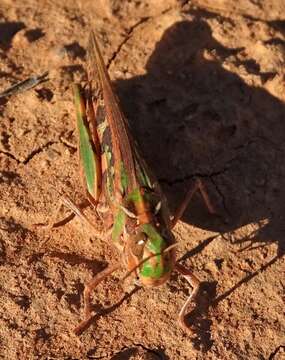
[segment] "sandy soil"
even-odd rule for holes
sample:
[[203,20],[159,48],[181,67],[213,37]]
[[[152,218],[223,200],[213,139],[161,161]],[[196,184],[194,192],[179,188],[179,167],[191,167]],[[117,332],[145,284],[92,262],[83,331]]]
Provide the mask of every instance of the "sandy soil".
[[[283,0],[221,0],[217,1],[137,0],[64,1],[54,0],[0,0],[0,91],[32,75],[49,71],[49,80],[34,89],[0,101],[0,358],[7,359],[255,359],[281,360],[285,358],[284,319],[285,183],[285,87],[284,74],[285,52],[285,6]],[[133,131],[168,197],[172,211],[177,207],[195,175],[202,177],[221,216],[213,218],[208,213],[198,195],[174,230],[179,244],[178,255],[184,265],[193,269],[203,283],[196,307],[188,316],[191,332],[185,333],[177,324],[177,315],[190,290],[186,282],[175,274],[166,285],[155,289],[136,289],[129,283],[122,285],[119,281],[125,273],[119,272],[112,276],[94,292],[94,309],[98,312],[88,329],[79,338],[72,333],[82,316],[82,295],[84,283],[117,257],[110,246],[92,235],[92,231],[77,219],[60,228],[48,230],[34,224],[51,222],[59,202],[59,192],[67,194],[80,203],[83,193],[78,168],[77,145],[71,83],[85,80],[86,45],[91,26],[96,29],[104,57]]]

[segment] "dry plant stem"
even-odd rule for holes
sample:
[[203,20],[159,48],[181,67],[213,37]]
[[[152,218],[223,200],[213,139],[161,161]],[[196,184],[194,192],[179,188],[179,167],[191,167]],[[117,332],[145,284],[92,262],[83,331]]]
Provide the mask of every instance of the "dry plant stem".
[[[59,205],[56,210],[54,217],[53,215],[53,219],[51,222],[47,227],[49,229],[57,227],[60,227],[64,225],[70,221],[76,216],[77,216],[87,224],[92,227],[94,235],[101,238],[102,240],[106,240],[111,234],[112,230],[112,228],[101,230],[103,231],[98,231],[98,230],[94,225],[85,215],[81,209],[85,208],[91,204],[92,205],[88,200],[86,200],[79,205],[77,205],[69,198],[65,196],[61,196],[61,201]],[[60,209],[63,205],[69,208],[72,212],[71,214],[56,222],[55,221],[55,220],[58,216]],[[98,216],[101,214],[97,213],[98,219],[98,221],[102,219]],[[100,212],[102,212],[101,210],[100,208]]]
[[7,89],[0,93],[0,98],[18,94],[31,89],[43,82],[48,81],[48,71],[47,71],[41,75],[35,75],[28,78],[20,82],[13,85]]
[[66,196],[62,196],[61,200],[63,205],[64,205],[70,209],[70,210],[82,220],[89,224],[89,225],[93,226],[83,212],[70,198]]
[[[50,222],[47,226],[48,229],[57,228],[55,227],[60,227],[66,224],[70,221],[76,216],[79,210],[82,214],[82,209],[86,208],[90,204],[88,200],[85,200],[78,205],[75,205],[69,198],[67,201],[67,197],[61,196],[59,202],[57,206],[54,214],[51,221]],[[65,206],[69,208],[72,212],[72,213],[57,221],[56,220],[58,217],[58,215],[62,206]],[[74,206],[78,209],[77,210],[76,212],[73,210]],[[68,205],[71,203],[73,204],[73,208],[72,208]]]
[[216,212],[211,202],[204,184],[203,183],[200,179],[196,179],[194,185],[190,187],[189,191],[187,193],[185,198],[179,207],[176,211],[171,223],[171,227],[174,228],[177,223],[180,219],[185,211],[191,200],[196,191],[199,190],[202,196],[208,210],[211,214],[215,214]]
[[98,231],[98,230],[94,225],[86,216],[80,208],[69,198],[65,196],[64,195],[61,199],[63,205],[64,205],[70,209],[73,213],[79,217],[79,218],[90,226],[91,226],[93,230],[93,234],[98,237],[105,237],[105,235],[103,231]]
[[91,293],[101,281],[102,281],[108,276],[118,269],[123,265],[119,264],[114,264],[116,265],[111,265],[109,266],[94,277],[85,287],[83,295],[84,299],[84,311],[85,319],[76,327],[74,331],[77,335],[81,333],[84,329],[92,317],[91,308]]
[[186,322],[185,319],[186,312],[189,305],[196,297],[199,290],[200,284],[200,282],[198,278],[189,270],[184,267],[180,264],[176,262],[175,268],[179,273],[183,275],[183,276],[188,282],[193,289],[191,294],[186,301],[181,309],[179,314],[178,316],[178,320],[179,324],[187,331],[190,331],[189,327]]

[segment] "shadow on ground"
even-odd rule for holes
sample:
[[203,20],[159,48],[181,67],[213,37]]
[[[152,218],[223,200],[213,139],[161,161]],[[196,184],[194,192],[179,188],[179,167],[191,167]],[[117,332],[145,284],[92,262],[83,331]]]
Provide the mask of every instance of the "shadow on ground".
[[[255,229],[251,235],[239,240],[240,243],[249,241],[261,244],[271,242],[277,242],[280,256],[284,254],[284,222],[285,204],[283,146],[285,138],[285,104],[261,88],[248,86],[240,77],[222,68],[221,62],[241,51],[242,48],[233,49],[225,48],[212,37],[210,27],[198,18],[193,22],[184,21],[176,24],[166,31],[148,61],[146,75],[118,82],[117,85],[123,107],[142,149],[144,155],[164,187],[170,201],[170,207],[174,211],[188,189],[188,183],[196,176],[203,178],[212,199],[222,217],[217,219],[209,216],[198,195],[184,215],[182,220],[206,229],[223,233],[232,231],[244,225],[252,223],[257,224],[258,230]],[[276,74],[258,72],[257,65],[253,67],[248,60],[239,64],[246,67],[249,73],[255,71],[264,82]]]

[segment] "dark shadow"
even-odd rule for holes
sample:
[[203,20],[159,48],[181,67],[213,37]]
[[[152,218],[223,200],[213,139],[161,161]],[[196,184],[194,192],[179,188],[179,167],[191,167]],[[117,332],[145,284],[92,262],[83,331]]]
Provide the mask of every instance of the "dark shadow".
[[7,256],[6,247],[4,242],[1,238],[0,240],[0,265],[4,265],[7,260]]
[[272,20],[274,21],[270,21],[267,23],[275,29],[275,30],[280,31],[285,37],[285,20]]
[[45,100],[49,102],[53,99],[54,94],[53,93],[50,89],[46,88],[40,88],[42,89],[37,89],[35,90],[38,95],[38,96],[41,100]]
[[4,98],[0,98],[0,111],[1,115],[3,114],[1,113],[2,111],[1,107],[3,107],[7,104],[8,100],[9,99],[2,97]]
[[83,293],[85,285],[80,281],[78,280],[74,282],[73,286],[74,292],[65,294],[65,298],[69,305],[71,305],[75,306],[78,310],[81,308],[82,304],[81,300],[81,296]]
[[19,236],[21,241],[25,241],[24,240],[27,236],[29,232],[29,230],[21,225],[21,224],[16,222],[14,218],[10,217],[9,218],[1,217],[0,218],[0,229],[9,233],[18,233]]
[[74,42],[72,43],[64,46],[64,47],[68,54],[74,59],[79,58],[82,60],[84,60],[86,55],[86,51],[78,42]]
[[13,38],[16,33],[24,28],[25,28],[25,24],[22,22],[6,22],[4,23],[0,23],[0,35],[1,33],[0,40],[0,47],[1,49],[6,51],[7,50],[11,47],[11,43]]
[[217,282],[202,282],[195,302],[196,305],[192,312],[189,313],[186,320],[189,326],[194,335],[191,339],[195,348],[203,352],[206,352],[210,349],[214,342],[211,337],[211,328],[212,322],[209,318],[209,309],[212,304],[212,299],[216,297],[216,290]]
[[[5,131],[2,131],[1,134],[2,139],[1,143],[2,142],[4,146],[7,151],[10,151],[10,147],[9,140],[11,136],[10,134]],[[8,176],[8,178],[11,178],[11,176]],[[8,173],[9,172],[6,172],[6,176]]]
[[9,297],[18,305],[19,305],[22,310],[27,311],[30,307],[32,301],[31,298],[25,295],[16,295],[12,293],[9,292]]
[[25,33],[25,35],[30,43],[36,41],[41,38],[45,36],[45,32],[41,29],[40,28],[36,28],[36,29],[27,30]]
[[46,329],[44,328],[40,328],[35,331],[35,340],[40,340],[47,341],[51,338],[51,334],[47,333]]
[[[21,176],[16,173],[15,172],[2,170],[1,172],[0,170],[0,184],[3,183],[10,185],[14,184],[20,186],[24,186]],[[8,135],[7,135],[3,132],[2,131],[2,135],[4,138],[2,142],[5,143],[5,138],[6,140]]]
[[[140,143],[143,154],[160,181],[168,197],[171,210],[174,212],[188,188],[187,184],[196,176],[201,176],[208,189],[210,196],[223,220],[209,216],[201,198],[197,195],[182,218],[183,221],[206,229],[223,233],[232,231],[248,223],[260,223],[263,219],[267,219],[267,224],[261,227],[254,237],[257,242],[267,243],[274,242],[278,244],[280,256],[284,254],[284,222],[280,214],[285,214],[285,169],[283,151],[285,151],[285,104],[261,88],[248,86],[239,76],[224,69],[221,64],[229,57],[235,57],[242,49],[225,48],[212,37],[211,30],[205,22],[197,18],[196,20],[177,23],[166,31],[150,57],[146,67],[148,74],[116,83],[121,102],[135,136]],[[254,60],[248,60],[242,64],[253,74],[259,74],[268,80],[275,76],[275,73],[261,74],[259,67]]]

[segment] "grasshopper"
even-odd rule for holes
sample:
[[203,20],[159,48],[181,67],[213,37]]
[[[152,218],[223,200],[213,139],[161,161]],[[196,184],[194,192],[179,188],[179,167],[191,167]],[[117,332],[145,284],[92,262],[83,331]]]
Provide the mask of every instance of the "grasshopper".
[[[178,317],[180,323],[184,328],[188,329],[185,317],[188,306],[194,299],[199,289],[199,280],[194,274],[176,261],[175,251],[176,241],[171,231],[184,212],[194,193],[199,189],[210,212],[215,213],[202,183],[199,179],[189,191],[174,217],[171,217],[166,198],[163,193],[157,181],[140,155],[137,144],[131,135],[129,125],[121,110],[118,98],[113,90],[110,78],[102,57],[94,32],[92,30],[88,47],[88,88],[83,89],[78,85],[74,85],[74,92],[79,142],[79,154],[87,200],[95,209],[103,225],[102,236],[109,237],[108,241],[118,249],[122,255],[122,263],[110,265],[91,280],[85,287],[83,295],[84,301],[84,318],[74,331],[79,334],[83,331],[92,318],[91,301],[91,294],[95,287],[104,279],[123,265],[127,270],[127,275],[133,275],[141,286],[151,287],[163,284],[168,280],[173,270],[177,271],[185,277],[193,289],[191,294],[183,306]],[[70,201],[66,201],[66,205],[84,220],[87,220],[82,210]]]

